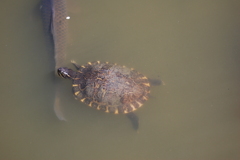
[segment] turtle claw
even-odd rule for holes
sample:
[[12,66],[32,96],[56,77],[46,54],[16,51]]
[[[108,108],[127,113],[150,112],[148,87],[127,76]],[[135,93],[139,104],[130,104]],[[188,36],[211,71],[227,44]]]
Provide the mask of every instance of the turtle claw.
[[72,60],[71,61],[72,64],[76,64],[76,61]]

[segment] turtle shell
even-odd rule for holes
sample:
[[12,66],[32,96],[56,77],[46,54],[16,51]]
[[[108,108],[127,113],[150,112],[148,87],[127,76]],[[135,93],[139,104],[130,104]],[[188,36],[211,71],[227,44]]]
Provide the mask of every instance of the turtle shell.
[[150,84],[148,78],[142,74],[133,69],[130,69],[124,66],[113,64],[106,62],[101,63],[99,60],[95,62],[89,62],[85,65],[81,66],[74,64],[78,71],[71,75],[72,82],[73,92],[75,99],[79,100],[85,103],[89,106],[103,111],[117,114],[120,113],[128,113],[133,111],[137,109],[142,106],[147,99],[150,92]]

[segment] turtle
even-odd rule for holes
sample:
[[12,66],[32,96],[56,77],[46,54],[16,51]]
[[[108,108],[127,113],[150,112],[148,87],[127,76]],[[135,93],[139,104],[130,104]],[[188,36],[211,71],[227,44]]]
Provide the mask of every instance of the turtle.
[[[104,111],[109,113],[120,114],[126,114],[131,121],[134,129],[138,131],[139,125],[139,121],[137,115],[133,113],[136,110],[142,106],[144,102],[148,100],[150,91],[150,79],[145,76],[134,69],[119,65],[115,63],[103,62],[97,61],[89,62],[84,65],[78,65],[75,61],[71,61],[71,62],[77,71],[75,71],[69,68],[65,67],[58,68],[57,71],[58,75],[63,78],[72,80],[72,89],[74,97],[78,100],[84,103],[93,108]],[[160,84],[160,81],[155,80],[153,84]]]

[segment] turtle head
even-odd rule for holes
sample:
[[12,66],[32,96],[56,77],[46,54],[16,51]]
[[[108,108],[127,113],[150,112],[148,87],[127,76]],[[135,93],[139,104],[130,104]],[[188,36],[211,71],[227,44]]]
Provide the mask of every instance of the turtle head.
[[67,79],[72,79],[74,75],[75,72],[71,69],[64,67],[60,67],[62,68],[58,68],[57,73],[60,77]]

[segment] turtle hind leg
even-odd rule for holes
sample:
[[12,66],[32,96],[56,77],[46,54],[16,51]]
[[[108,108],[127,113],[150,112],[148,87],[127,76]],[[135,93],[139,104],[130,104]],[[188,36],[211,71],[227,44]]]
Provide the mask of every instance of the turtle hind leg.
[[164,86],[164,82],[158,79],[152,79],[148,78],[149,81],[151,85],[155,86],[158,85],[162,85],[163,84]]
[[138,130],[139,126],[139,119],[135,113],[131,112],[129,113],[126,114],[126,115],[130,120],[134,129],[137,130]]

